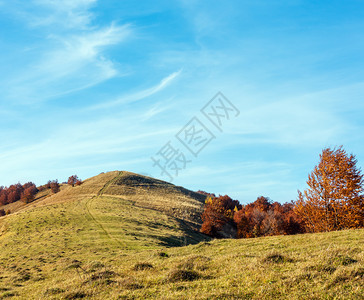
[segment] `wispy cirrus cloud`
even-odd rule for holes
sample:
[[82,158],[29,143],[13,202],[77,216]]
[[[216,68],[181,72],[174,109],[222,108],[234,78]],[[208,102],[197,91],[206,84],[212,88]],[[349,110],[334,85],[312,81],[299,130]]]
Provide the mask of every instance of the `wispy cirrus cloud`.
[[27,63],[12,77],[0,81],[0,85],[4,86],[5,96],[14,101],[20,101],[24,104],[30,104],[91,87],[121,74],[121,72],[111,59],[105,55],[105,50],[126,40],[133,31],[130,24],[118,25],[112,23],[108,26],[97,26],[92,24],[93,15],[89,10],[91,6],[96,4],[96,0],[54,1],[35,0],[31,2],[33,8],[27,10],[24,14],[23,21],[31,26],[30,32],[35,31],[42,36],[36,46],[31,46],[26,48]]
[[182,70],[179,70],[179,71],[171,73],[171,74],[163,78],[158,84],[146,89],[130,94],[119,97],[117,100],[114,100],[106,102],[92,106],[90,109],[99,109],[108,108],[119,105],[138,101],[144,99],[153,95],[164,89],[170,84],[181,74]]
[[57,96],[93,86],[115,76],[120,72],[115,67],[112,61],[106,58],[102,53],[103,49],[120,42],[126,38],[131,32],[129,25],[119,26],[111,25],[111,26],[97,30],[81,35],[72,35],[65,38],[56,36],[50,37],[53,43],[52,48],[45,52],[39,60],[24,70],[22,75],[12,81],[10,86],[14,87],[9,96],[12,98],[21,98],[31,102],[48,99]]
[[28,24],[35,27],[44,26],[55,26],[69,29],[73,28],[84,29],[88,29],[93,18],[93,14],[88,10],[97,4],[97,0],[62,0],[64,1],[56,0],[34,0],[30,2],[36,10],[32,13],[22,12],[26,17]]

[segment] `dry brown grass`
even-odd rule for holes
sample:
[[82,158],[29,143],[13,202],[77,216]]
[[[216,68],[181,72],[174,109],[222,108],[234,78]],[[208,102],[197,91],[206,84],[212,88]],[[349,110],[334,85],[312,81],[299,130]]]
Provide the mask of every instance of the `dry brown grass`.
[[[125,195],[114,196],[102,194],[117,182],[119,172],[103,174],[87,181],[79,187],[65,186],[59,194],[48,198],[27,209],[0,219],[0,299],[10,297],[17,299],[75,299],[83,297],[89,299],[285,299],[364,299],[364,230],[351,230],[336,232],[235,240],[214,240],[181,247],[188,232],[178,220],[161,211],[139,207]],[[192,197],[182,193],[181,199],[188,197]],[[144,268],[149,263],[153,268]],[[172,189],[171,196],[177,191]],[[171,190],[168,186],[164,191]]]
[[155,209],[164,212],[169,215],[185,221],[198,228],[201,223],[201,215],[206,196],[185,189],[181,187],[175,186],[167,182],[139,175],[129,172],[123,172],[120,177],[107,187],[103,192],[104,195],[115,195],[126,198],[134,202],[135,205],[146,208]]
[[114,172],[103,173],[85,180],[84,180],[82,185],[73,187],[69,185],[63,185],[60,192],[52,195],[46,199],[30,203],[29,208],[43,206],[41,205],[57,204],[88,197],[90,198],[97,195],[101,189],[117,176],[121,173],[118,171],[112,171]]
[[88,197],[90,198],[97,195],[100,190],[109,182],[114,178],[118,176],[122,172],[116,171],[112,171],[114,172],[103,173],[85,180],[81,186],[72,187],[66,184],[60,184],[60,193],[53,194],[50,189],[46,189],[37,193],[33,202],[26,204],[21,201],[17,201],[0,207],[0,209],[4,209],[5,211],[10,210],[12,214],[22,211],[31,209],[47,205],[52,205],[72,201],[80,200],[81,198]]

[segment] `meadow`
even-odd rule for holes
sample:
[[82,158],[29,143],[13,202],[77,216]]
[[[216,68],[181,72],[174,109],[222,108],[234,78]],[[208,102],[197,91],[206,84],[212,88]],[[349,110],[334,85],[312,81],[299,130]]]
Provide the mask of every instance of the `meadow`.
[[[202,209],[203,201],[192,192],[156,181],[145,184],[149,179],[125,172],[110,172],[88,179],[79,187],[63,186],[59,194],[45,194],[37,200],[0,219],[0,297],[18,299],[248,299],[364,299],[364,229],[320,233],[233,240],[229,239],[213,240],[193,230],[199,221],[198,214],[192,211]],[[177,210],[178,206],[188,208],[184,210]]]

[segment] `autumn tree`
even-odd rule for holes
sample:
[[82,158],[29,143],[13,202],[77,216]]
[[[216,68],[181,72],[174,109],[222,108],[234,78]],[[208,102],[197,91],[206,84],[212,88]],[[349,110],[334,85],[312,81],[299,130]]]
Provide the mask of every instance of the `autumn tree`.
[[364,227],[364,207],[363,184],[363,176],[360,169],[357,166],[357,160],[353,154],[348,155],[341,145],[339,148],[325,148],[320,155],[320,159],[319,163],[309,175],[307,182],[308,188],[303,192],[298,191],[298,199],[295,206],[295,212],[303,219],[307,231],[314,232],[329,231],[350,228]]
[[55,181],[50,181],[50,188],[53,193],[58,193],[60,190],[60,183],[59,185],[58,180],[53,180]]
[[276,231],[275,225],[276,221],[273,210],[271,210],[272,203],[269,198],[263,196],[259,196],[256,201],[249,204],[243,206],[241,210],[237,211],[234,215],[234,220],[237,225],[238,233],[238,237],[240,238],[259,237],[257,236],[271,235],[268,233],[272,232],[272,233]]
[[71,184],[73,188],[76,184],[79,185],[83,182],[78,178],[78,176],[77,175],[73,175],[69,177],[68,179],[68,183],[70,186]]
[[4,205],[8,203],[7,191],[8,190],[4,189],[5,188],[1,186],[0,189],[0,205]]
[[17,201],[21,199],[21,196],[24,190],[23,186],[19,183],[12,185],[7,188],[8,202],[8,203],[12,203]]
[[1,186],[0,189],[0,205],[4,205],[15,202],[19,200],[21,200],[27,203],[33,201],[34,197],[34,196],[38,191],[38,190],[35,184],[31,182],[29,182],[22,185],[20,183],[11,185],[9,187],[5,187]]
[[234,210],[238,210],[241,206],[237,200],[232,200],[229,196],[225,195],[226,196],[213,197],[215,198],[209,197],[207,198],[205,204],[204,211],[201,217],[203,222],[202,226],[200,230],[201,232],[214,237],[224,237],[232,234],[225,230],[228,232],[222,232],[224,225],[232,225],[230,226],[225,226],[232,230],[235,225],[233,221]]
[[278,209],[282,216],[283,220],[284,235],[285,234],[291,235],[294,234],[303,233],[306,231],[304,225],[304,223],[301,217],[297,214],[296,213],[294,209],[295,205],[295,201],[291,201],[291,202],[282,204],[279,209]]
[[293,208],[294,207],[293,203],[289,203],[281,204],[277,202],[272,202],[268,197],[260,196],[257,200],[249,204],[242,206],[242,208],[234,213],[234,221],[237,227],[237,234],[238,238],[249,238],[253,237],[277,235],[295,234],[304,232],[303,224],[299,217],[294,213]]
[[226,237],[249,238],[263,236],[278,235],[295,234],[305,232],[303,222],[300,218],[294,211],[294,202],[282,204],[277,202],[273,202],[267,197],[262,196],[258,197],[256,201],[242,206],[237,200],[232,200],[228,195],[216,197],[209,197],[207,198],[202,216],[203,223],[200,231],[213,237]]
[[21,200],[26,203],[29,203],[33,201],[35,197],[34,196],[33,191],[32,193],[32,188],[29,188],[25,189],[21,197]]
[[29,183],[25,183],[22,187],[21,200],[26,203],[28,203],[32,202],[35,198],[35,194],[39,191],[35,184],[32,182],[27,182]]

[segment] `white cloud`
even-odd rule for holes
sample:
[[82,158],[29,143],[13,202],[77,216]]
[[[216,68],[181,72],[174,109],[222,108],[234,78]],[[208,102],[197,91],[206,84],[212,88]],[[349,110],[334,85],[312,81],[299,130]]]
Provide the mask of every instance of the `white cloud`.
[[132,30],[130,25],[117,25],[113,23],[108,26],[100,26],[93,24],[94,14],[90,9],[96,4],[97,0],[33,0],[21,6],[18,1],[6,5],[5,9],[8,14],[14,16],[29,25],[31,33],[37,37],[37,42],[30,41],[22,47],[26,52],[15,52],[22,56],[22,64],[18,66],[14,65],[14,72],[9,76],[4,77],[0,80],[0,84],[4,90],[3,97],[8,100],[30,104],[91,87],[116,76],[120,76],[121,72],[112,60],[104,54],[107,49],[122,42],[130,36]]
[[122,26],[111,25],[111,26],[82,34],[63,37],[54,36],[50,37],[52,48],[41,54],[40,60],[23,70],[23,74],[14,79],[8,84],[9,92],[8,96],[14,99],[23,99],[28,103],[36,102],[90,87],[113,77],[119,74],[119,70],[114,66],[114,63],[103,55],[103,49],[119,43],[126,39],[131,32],[130,26],[126,25]]
[[112,62],[106,59],[102,54],[102,49],[108,46],[117,44],[127,37],[130,32],[129,26],[113,26],[94,31],[88,34],[72,36],[65,38],[59,38],[63,46],[60,50],[53,51],[46,55],[45,59],[36,67],[42,74],[49,73],[59,77],[67,76],[68,74],[76,72],[83,68],[88,66],[92,63],[97,68],[101,71],[100,77],[108,78],[115,75],[116,71],[113,67]]
[[170,109],[175,105],[171,104],[170,104],[174,99],[174,97],[171,97],[164,101],[160,101],[152,105],[151,107],[141,114],[140,119],[140,120],[145,121],[149,120],[156,117],[157,116]]
[[127,95],[121,96],[119,99],[103,103],[90,107],[90,109],[100,109],[112,107],[118,105],[135,102],[146,98],[151,96],[164,89],[173,81],[180,75],[181,71],[176,72],[173,73],[164,78],[156,85],[150,88],[134,93]]
[[89,11],[90,7],[96,4],[97,0],[34,0],[33,2],[34,6],[43,9],[36,14],[30,15],[29,14],[28,21],[31,26],[49,26],[53,25],[60,26],[65,28],[69,28],[86,29],[90,24],[92,20],[93,16]]

